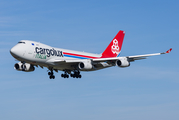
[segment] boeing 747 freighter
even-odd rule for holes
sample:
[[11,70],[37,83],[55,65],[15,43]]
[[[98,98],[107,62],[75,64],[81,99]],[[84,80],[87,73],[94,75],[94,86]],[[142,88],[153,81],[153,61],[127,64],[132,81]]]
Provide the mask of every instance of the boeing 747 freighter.
[[22,40],[10,50],[11,55],[20,62],[15,64],[14,67],[16,70],[21,71],[27,72],[34,71],[36,65],[36,67],[40,66],[41,68],[46,67],[48,68],[50,72],[48,72],[49,77],[50,79],[54,79],[55,78],[54,73],[54,71],[58,72],[59,71],[64,71],[64,73],[60,76],[64,78],[69,78],[69,76],[75,78],[80,78],[82,77],[80,73],[80,71],[93,71],[102,69],[114,66],[123,67],[128,67],[130,66],[130,62],[132,62],[136,60],[146,59],[146,57],[164,54],[169,53],[173,49],[169,49],[168,51],[160,53],[148,54],[142,55],[128,56],[120,57],[120,54],[124,37],[125,33],[124,31],[120,30],[102,54],[95,54],[89,53],[70,50],[52,47],[38,42],[26,40]]

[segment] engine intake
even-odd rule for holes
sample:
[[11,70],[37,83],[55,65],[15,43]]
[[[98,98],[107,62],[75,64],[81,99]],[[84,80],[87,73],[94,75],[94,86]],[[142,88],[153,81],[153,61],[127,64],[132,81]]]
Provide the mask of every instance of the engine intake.
[[119,67],[129,67],[130,66],[130,62],[128,62],[127,58],[122,58],[124,59],[120,59],[116,61],[116,65]]
[[92,66],[91,61],[83,61],[85,62],[81,62],[78,64],[78,68],[81,70],[89,70],[93,68],[93,64]]
[[20,61],[18,64],[17,62],[14,66],[14,70],[15,69],[19,71],[30,72],[35,70],[35,67],[32,65],[28,63],[22,64]]

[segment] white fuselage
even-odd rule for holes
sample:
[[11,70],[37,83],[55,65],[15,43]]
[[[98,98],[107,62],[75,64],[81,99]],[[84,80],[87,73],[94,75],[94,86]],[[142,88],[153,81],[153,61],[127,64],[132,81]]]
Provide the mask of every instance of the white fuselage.
[[165,52],[159,53],[141,55],[127,56],[123,57],[119,57],[121,50],[124,37],[125,33],[125,31],[120,30],[114,38],[107,47],[102,54],[95,54],[89,53],[70,50],[52,47],[38,42],[26,40],[22,40],[10,50],[11,55],[15,58],[21,62],[14,64],[14,68],[19,71],[30,72],[35,70],[35,66],[46,67],[51,71],[48,74],[50,79],[54,79],[55,77],[53,71],[59,72],[57,71],[59,70],[64,71],[64,74],[61,74],[61,77],[68,78],[69,76],[75,78],[80,78],[82,77],[80,73],[80,71],[93,71],[102,69],[113,66],[117,66],[122,68],[130,66],[130,62],[132,62],[136,60],[146,59],[147,57],[152,56],[170,53],[172,49],[172,48]]
[[[42,66],[47,67],[53,67],[53,69],[63,70],[64,68],[67,69],[71,69],[71,68],[70,64],[67,65],[62,63],[57,65],[52,62],[52,61],[57,60],[62,60],[60,61],[67,60],[79,60],[79,58],[82,62],[85,59],[96,58],[100,58],[101,56],[102,55],[83,52],[76,51],[52,47],[38,42],[26,40],[21,40],[18,44],[13,47],[10,51],[13,57],[20,61],[23,61],[30,64]],[[69,66],[69,67],[66,66],[70,65]]]

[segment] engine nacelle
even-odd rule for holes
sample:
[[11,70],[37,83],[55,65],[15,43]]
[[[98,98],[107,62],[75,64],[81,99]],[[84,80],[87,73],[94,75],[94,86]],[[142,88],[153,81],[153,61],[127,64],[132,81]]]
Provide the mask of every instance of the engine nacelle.
[[19,71],[30,72],[35,70],[35,67],[32,65],[28,63],[22,64],[20,61],[18,64],[17,62],[14,66],[14,70],[15,69]]
[[78,64],[78,68],[81,70],[89,70],[93,68],[93,64],[92,66],[91,61],[83,61],[85,62],[81,62]]
[[124,58],[120,59],[116,61],[116,65],[119,67],[129,67],[130,66],[130,62],[126,59],[128,58]]

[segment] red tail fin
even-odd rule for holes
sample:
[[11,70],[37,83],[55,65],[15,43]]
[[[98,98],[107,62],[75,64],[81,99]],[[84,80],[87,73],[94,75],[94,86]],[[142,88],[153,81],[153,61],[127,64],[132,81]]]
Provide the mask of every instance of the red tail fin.
[[116,57],[118,56],[121,51],[123,40],[124,39],[125,31],[120,30],[118,33],[111,42],[102,54],[101,58]]

